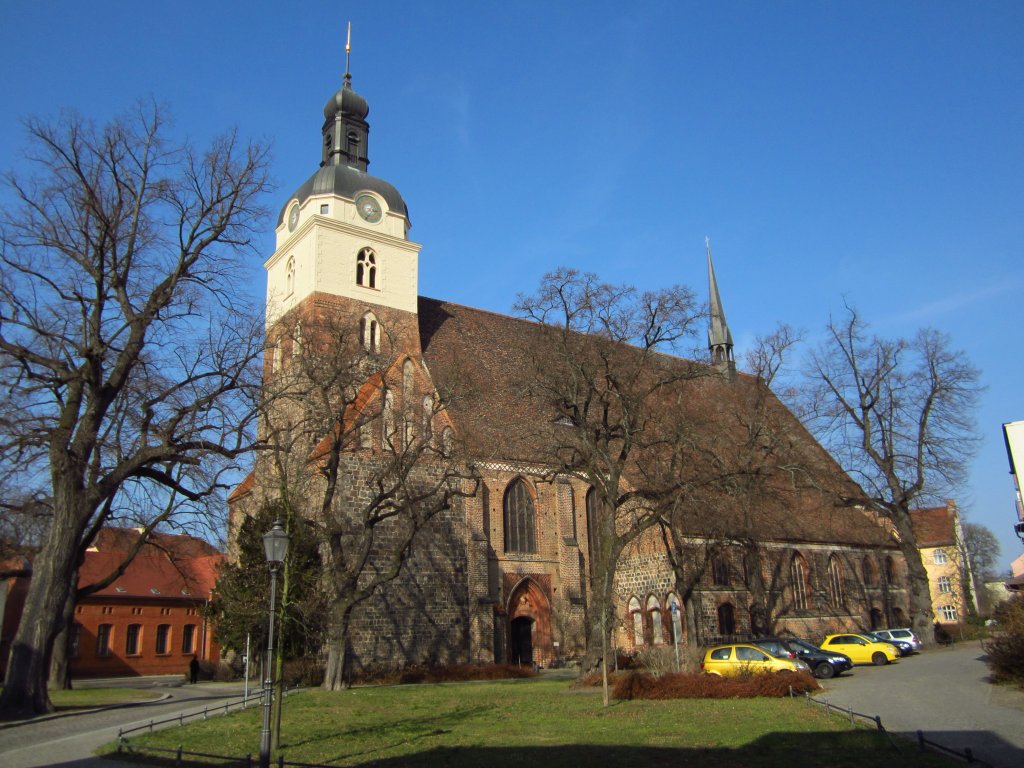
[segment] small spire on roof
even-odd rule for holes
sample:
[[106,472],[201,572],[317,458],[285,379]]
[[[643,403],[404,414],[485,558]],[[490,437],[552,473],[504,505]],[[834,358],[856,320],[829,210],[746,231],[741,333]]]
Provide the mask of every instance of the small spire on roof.
[[731,371],[735,369],[735,363],[733,357],[733,340],[725,318],[713,265],[710,247],[710,237],[705,238],[709,279],[709,316],[708,345],[712,364],[723,366]]

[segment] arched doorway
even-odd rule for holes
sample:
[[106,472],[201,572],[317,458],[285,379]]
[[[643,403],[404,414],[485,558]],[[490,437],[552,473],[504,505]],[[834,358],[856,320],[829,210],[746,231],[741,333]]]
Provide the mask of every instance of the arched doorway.
[[878,608],[871,608],[869,615],[870,630],[874,630],[880,628],[883,620],[882,613]]
[[515,664],[536,664],[545,665],[554,659],[554,650],[551,640],[551,626],[549,602],[543,590],[532,578],[523,578],[511,592],[507,606],[508,628],[508,646],[507,662]]
[[532,665],[534,661],[533,656],[533,635],[535,620],[527,616],[520,616],[511,621],[510,663],[522,665]]
[[728,636],[734,635],[736,630],[735,615],[735,609],[732,603],[727,602],[720,605],[717,610],[719,635]]

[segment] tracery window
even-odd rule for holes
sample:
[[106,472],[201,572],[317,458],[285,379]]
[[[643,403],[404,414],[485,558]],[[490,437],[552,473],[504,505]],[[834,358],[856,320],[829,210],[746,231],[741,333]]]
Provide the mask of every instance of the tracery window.
[[634,646],[640,646],[644,644],[644,626],[642,612],[640,602],[636,597],[632,597],[629,602],[628,609],[630,614],[633,631],[633,640]]
[[663,644],[664,640],[664,631],[662,622],[661,609],[660,605],[656,597],[652,595],[648,597],[647,606],[647,610],[650,620],[650,624],[652,632],[652,640],[655,645]]
[[531,496],[525,482],[521,478],[517,478],[507,487],[504,498],[504,552],[536,553],[535,520],[534,507]]
[[844,601],[844,591],[842,567],[837,557],[833,555],[829,557],[828,568],[828,572],[830,599],[833,606],[837,607],[843,605]]
[[372,312],[368,312],[362,316],[360,323],[360,342],[364,349],[373,353],[379,352],[380,348],[380,327],[376,317]]
[[396,430],[396,420],[394,404],[394,394],[388,390],[385,394],[382,418],[382,450],[395,449],[394,441]]
[[357,285],[370,288],[376,288],[376,273],[377,269],[376,256],[373,250],[369,248],[362,248],[357,255],[356,274],[356,281]]
[[712,575],[712,581],[715,586],[729,586],[730,582],[729,569],[729,564],[727,558],[722,554],[713,556],[711,565]]
[[791,566],[790,573],[793,596],[793,606],[795,610],[807,610],[808,606],[808,595],[810,591],[808,580],[808,568],[805,560],[799,553],[795,553],[791,561]]

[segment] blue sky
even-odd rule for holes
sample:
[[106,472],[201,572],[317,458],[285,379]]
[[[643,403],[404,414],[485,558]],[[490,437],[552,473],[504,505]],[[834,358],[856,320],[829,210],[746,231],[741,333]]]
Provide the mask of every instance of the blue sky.
[[[413,239],[422,243],[420,293],[506,313],[518,292],[534,290],[542,273],[564,263],[647,288],[677,282],[705,291],[704,236],[711,236],[721,292],[739,351],[780,320],[805,330],[812,341],[848,299],[885,335],[910,335],[926,324],[948,333],[982,371],[986,389],[977,419],[984,442],[959,500],[969,519],[989,526],[1002,542],[1004,565],[1023,551],[1011,528],[1016,514],[999,424],[1024,418],[1021,295],[1024,290],[1024,2],[866,2],[413,2],[73,2],[0,0],[0,168],[18,167],[24,139],[20,118],[71,107],[102,122],[140,98],[152,96],[173,108],[176,130],[200,143],[229,126],[274,143],[275,208],[317,168],[322,105],[342,81],[344,22],[353,21],[353,85],[371,105],[370,171],[396,184],[410,207]],[[261,264],[239,282],[258,295],[264,290]],[[273,248],[269,221],[263,254]]]

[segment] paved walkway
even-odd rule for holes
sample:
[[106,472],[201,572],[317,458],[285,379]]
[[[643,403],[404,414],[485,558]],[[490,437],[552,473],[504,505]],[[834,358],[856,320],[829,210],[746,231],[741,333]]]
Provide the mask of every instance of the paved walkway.
[[[122,679],[117,681],[118,686],[149,687],[164,694],[160,700],[136,703],[84,712],[59,713],[29,720],[0,724],[0,761],[5,768],[35,768],[45,766],[123,768],[124,764],[91,756],[96,749],[117,739],[119,728],[129,728],[184,713],[202,712],[205,707],[211,709],[242,696],[242,683],[202,683],[195,685],[179,685],[163,679],[135,678],[129,681]],[[104,687],[103,681],[88,681],[93,687]]]
[[884,667],[855,667],[852,673],[823,683],[827,691],[822,697],[837,705],[868,715],[879,715],[886,730],[916,738],[916,731],[921,730],[927,739],[961,750],[969,747],[976,757],[1000,768],[1018,768],[1024,764],[1024,692],[1009,687],[991,685],[979,642],[967,642],[948,648],[934,648]]

